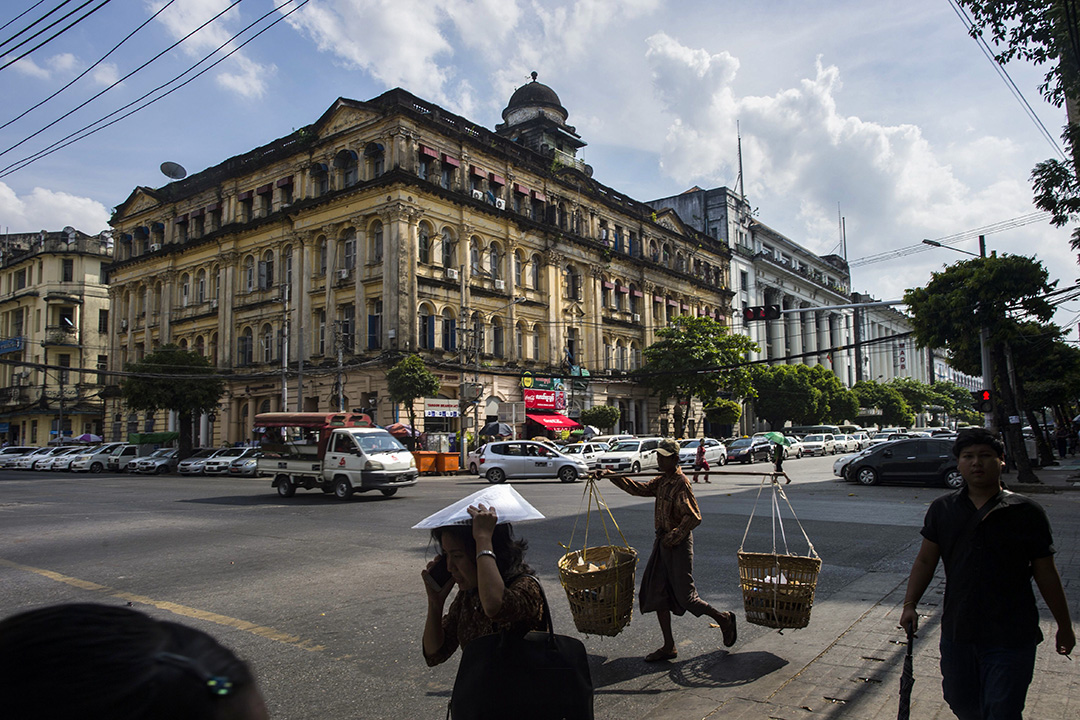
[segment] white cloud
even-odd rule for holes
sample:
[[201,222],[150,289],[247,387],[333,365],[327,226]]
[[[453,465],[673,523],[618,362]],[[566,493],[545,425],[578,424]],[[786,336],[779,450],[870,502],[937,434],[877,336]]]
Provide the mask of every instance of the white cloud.
[[69,73],[77,69],[80,64],[76,57],[70,53],[64,53],[50,57],[47,61],[48,66],[55,72],[63,74]]
[[[41,79],[49,79],[51,76],[51,71],[36,64],[31,57],[27,57],[18,61],[11,65],[13,69],[28,76]],[[5,65],[14,58],[5,55],[2,59]]]
[[120,77],[118,67],[112,63],[102,63],[92,71],[91,76],[96,83],[103,86],[109,86],[115,83]]
[[[200,58],[219,47],[223,47],[209,63],[237,47],[237,43],[231,40],[233,34],[255,19],[256,15],[242,18],[239,8],[234,8],[184,41],[179,47],[192,58]],[[241,51],[235,53],[218,67],[220,71],[216,77],[217,82],[229,91],[241,93],[244,97],[261,97],[267,90],[266,78],[273,75],[276,69],[273,65],[263,65],[255,62]],[[232,0],[185,0],[181,3],[175,3],[158,16],[157,20],[177,39],[185,36],[232,4]],[[166,4],[161,0],[154,0],[149,6],[154,13]],[[266,11],[259,9],[259,15]],[[242,40],[250,36],[246,34]]]
[[6,184],[0,181],[0,230],[7,232],[34,232],[41,230],[55,231],[69,225],[88,234],[96,234],[108,228],[109,212],[104,205],[94,200],[36,186],[28,195],[20,197]]

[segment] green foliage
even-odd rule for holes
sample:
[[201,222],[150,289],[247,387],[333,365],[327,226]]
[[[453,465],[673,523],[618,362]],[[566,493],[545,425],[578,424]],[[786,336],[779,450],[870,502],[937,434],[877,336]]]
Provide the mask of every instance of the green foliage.
[[618,407],[609,405],[597,405],[582,410],[579,418],[581,423],[585,425],[591,425],[600,429],[609,429],[614,427],[618,423],[621,414]]
[[665,405],[670,398],[676,400],[675,435],[682,437],[685,419],[681,411],[681,403],[696,396],[707,406],[725,392],[737,397],[751,396],[753,392],[750,370],[745,363],[746,353],[758,350],[758,345],[742,334],[730,334],[727,327],[718,321],[705,317],[678,316],[671,325],[657,331],[658,340],[643,351],[645,363],[638,373],[639,382],[646,387]]
[[[392,401],[405,405],[412,428],[416,425],[414,404],[416,399],[433,396],[438,393],[441,385],[437,377],[427,369],[420,355],[408,355],[391,368],[387,373],[388,393]],[[414,438],[409,438],[410,450],[414,445]]]
[[810,373],[799,370],[810,370],[806,365],[776,365],[774,366],[756,366],[753,370],[753,382],[756,393],[753,403],[756,414],[767,421],[771,429],[780,429],[788,420],[798,424],[817,424],[824,393],[813,386]]
[[887,384],[882,384],[875,381],[863,381],[856,384],[852,389],[859,401],[859,406],[865,410],[874,409],[880,410],[880,415],[872,416],[864,416],[868,422],[876,421],[883,425],[890,425],[911,426],[914,422],[915,418],[911,408],[897,389]]
[[711,405],[707,406],[705,414],[710,423],[717,425],[733,425],[738,422],[742,414],[742,408],[741,404],[735,401],[726,399],[718,399]]
[[135,363],[127,363],[125,370],[136,375],[126,378],[121,384],[121,395],[128,409],[150,412],[165,410],[176,411],[179,416],[179,441],[181,457],[187,457],[191,451],[191,417],[215,410],[224,392],[224,381],[214,376],[215,371],[208,358],[173,344],[167,344]]

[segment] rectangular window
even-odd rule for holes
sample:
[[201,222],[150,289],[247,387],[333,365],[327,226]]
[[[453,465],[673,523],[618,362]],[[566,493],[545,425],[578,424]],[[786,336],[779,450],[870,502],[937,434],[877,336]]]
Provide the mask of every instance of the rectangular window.
[[368,323],[368,335],[367,346],[368,350],[381,348],[382,330],[382,300],[373,301],[369,306]]
[[17,290],[24,289],[27,285],[27,273],[25,268],[16,271],[15,276],[15,289]]
[[352,270],[356,264],[356,242],[355,238],[351,238],[344,241],[343,264],[344,262],[343,268]]
[[456,320],[451,317],[444,316],[442,319],[442,348],[447,351],[452,351],[456,349]]
[[100,372],[97,376],[97,384],[102,385],[107,385],[107,376],[102,372],[107,370],[107,355],[97,355],[97,368]]
[[108,327],[109,311],[106,309],[99,309],[98,318],[98,332],[104,334],[108,334]]
[[317,334],[317,341],[318,355],[325,355],[326,324],[326,310],[319,310],[318,319],[316,330]]
[[70,258],[64,258],[62,261],[62,275],[61,282],[74,282],[74,259]]
[[[58,362],[57,364],[63,368],[71,368],[71,354],[60,354],[58,357]],[[70,372],[66,369],[60,371],[59,378],[59,382],[62,384],[70,384]]]
[[254,199],[250,196],[245,199],[241,199],[239,203],[239,214],[241,222],[249,222],[253,219],[254,211]]
[[341,311],[341,340],[345,351],[351,353],[355,351],[356,312],[353,304],[343,305]]

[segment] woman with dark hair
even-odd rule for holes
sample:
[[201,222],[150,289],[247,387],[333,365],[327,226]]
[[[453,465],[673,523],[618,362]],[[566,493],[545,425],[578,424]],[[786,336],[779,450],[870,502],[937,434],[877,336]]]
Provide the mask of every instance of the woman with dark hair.
[[250,669],[230,651],[204,632],[176,623],[157,620],[132,609],[96,604],[67,604],[28,611],[0,621],[0,690],[5,716],[22,720],[73,720],[87,718],[108,718],[112,720],[264,720],[269,716]]
[[[432,529],[431,536],[441,553],[422,570],[428,601],[428,609],[423,638],[423,653],[428,665],[433,666],[446,661],[458,647],[463,647],[477,637],[507,631],[523,633],[544,628],[542,590],[523,556],[528,546],[525,540],[515,538],[509,523],[499,524],[495,508],[479,504],[468,508],[471,524],[451,525]],[[433,575],[444,561],[451,578],[440,586]],[[442,609],[455,583],[460,589],[444,616]]]

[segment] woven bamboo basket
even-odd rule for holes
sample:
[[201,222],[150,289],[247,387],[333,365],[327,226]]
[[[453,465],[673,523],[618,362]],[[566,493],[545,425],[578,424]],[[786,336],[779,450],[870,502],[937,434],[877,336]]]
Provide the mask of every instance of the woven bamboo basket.
[[808,626],[821,562],[820,558],[815,557],[770,553],[752,553],[739,551],[738,557],[739,574],[747,622],[772,628],[802,628]]
[[[558,563],[561,582],[565,590],[576,627],[580,633],[614,637],[631,621],[635,591],[635,577],[637,552],[631,547],[607,545],[587,548],[565,554]],[[581,558],[586,566],[590,563],[603,567],[593,571],[577,572],[572,568],[579,567]]]

